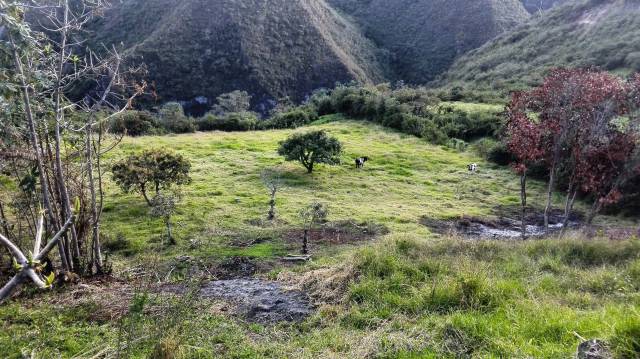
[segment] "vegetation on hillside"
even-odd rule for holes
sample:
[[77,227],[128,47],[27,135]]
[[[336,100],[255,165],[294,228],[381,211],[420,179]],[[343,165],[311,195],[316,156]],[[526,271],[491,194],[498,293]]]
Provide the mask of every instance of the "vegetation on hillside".
[[477,48],[497,35],[523,23],[529,15],[518,0],[483,0],[479,1],[451,0],[330,0],[333,5],[352,15],[361,26],[365,34],[388,53],[393,79],[415,84],[423,84],[433,79],[447,69],[457,57],[472,49]]
[[299,101],[318,87],[332,87],[337,82],[347,82],[354,80],[364,83],[378,82],[384,78],[384,70],[377,58],[375,46],[360,33],[358,28],[340,15],[322,0],[289,1],[283,0],[265,2],[261,0],[242,1],[228,0],[207,1],[203,0],[128,0],[112,4],[113,8],[92,24],[93,43],[110,45],[124,43],[126,57],[129,63],[145,63],[148,70],[147,80],[155,85],[155,92],[160,102],[175,100],[193,101],[202,96],[210,103],[219,95],[236,90],[245,90],[253,96],[253,108],[265,111],[271,107],[273,101],[286,97]]
[[480,48],[467,53],[452,66],[450,70],[437,81],[438,85],[449,87],[461,86],[469,90],[484,90],[488,92],[496,92],[504,97],[508,96],[509,91],[537,86],[548,70],[557,67],[583,67],[596,66],[602,69],[625,75],[640,70],[640,5],[637,1],[614,0],[578,0],[550,10],[539,16],[535,16],[525,24],[496,38]]

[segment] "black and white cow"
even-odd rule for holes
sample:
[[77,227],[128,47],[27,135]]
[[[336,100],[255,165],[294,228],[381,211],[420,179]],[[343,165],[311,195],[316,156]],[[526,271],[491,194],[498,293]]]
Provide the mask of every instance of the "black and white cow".
[[468,165],[468,171],[474,173],[477,171],[478,167],[479,166],[475,163],[472,163]]
[[355,159],[355,162],[356,168],[363,168],[365,162],[369,160],[369,158],[365,156],[366,157],[360,157]]

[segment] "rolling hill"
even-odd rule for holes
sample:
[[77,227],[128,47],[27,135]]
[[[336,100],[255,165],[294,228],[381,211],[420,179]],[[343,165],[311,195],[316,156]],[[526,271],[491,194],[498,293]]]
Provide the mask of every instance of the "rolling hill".
[[555,67],[583,67],[594,66],[624,75],[640,69],[640,3],[636,1],[614,0],[582,0],[569,3],[550,10],[542,16],[533,17],[531,21],[510,32],[500,36],[481,47],[468,53],[459,59],[445,75],[441,77],[437,83],[444,86],[462,85],[469,88],[501,91],[504,96],[511,89],[525,88],[537,84],[548,69]]
[[318,87],[331,87],[337,82],[357,81],[367,83],[380,81],[384,78],[382,65],[378,62],[373,44],[362,36],[354,25],[342,17],[322,0],[291,1],[287,0],[255,0],[245,1],[223,0],[127,0],[115,6],[91,26],[94,33],[93,43],[122,44],[129,59],[134,63],[145,63],[148,67],[149,79],[155,83],[162,100],[188,100],[201,96],[212,99],[221,94],[235,90],[245,90],[254,96],[254,105],[268,105],[268,101],[288,96],[298,101]]
[[377,45],[388,52],[394,79],[414,83],[425,83],[444,71],[451,65],[456,58],[470,50],[480,46],[497,35],[522,23],[530,16],[518,0],[482,0],[478,1],[458,0],[329,0],[333,5],[354,17],[362,27],[367,37],[371,38]]

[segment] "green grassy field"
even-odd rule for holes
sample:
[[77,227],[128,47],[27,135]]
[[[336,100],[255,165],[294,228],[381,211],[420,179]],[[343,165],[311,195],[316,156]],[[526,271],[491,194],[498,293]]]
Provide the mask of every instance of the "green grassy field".
[[[176,256],[188,255],[205,264],[238,255],[269,264],[263,275],[309,291],[319,307],[315,314],[301,324],[270,326],[244,323],[217,309],[217,303],[189,300],[189,296],[170,298],[121,282],[47,294],[0,307],[0,357],[17,358],[33,353],[33,357],[150,357],[169,358],[168,353],[191,358],[421,358],[459,357],[570,358],[581,339],[600,338],[607,341],[618,358],[635,358],[640,351],[640,242],[636,239],[614,241],[603,239],[584,240],[575,232],[564,240],[504,241],[472,241],[433,234],[418,221],[424,216],[445,220],[465,215],[492,216],[496,207],[519,205],[519,179],[507,168],[493,166],[472,154],[438,146],[367,123],[324,117],[314,126],[293,130],[234,133],[202,133],[174,136],[127,138],[106,162],[114,161],[131,152],[154,147],[174,149],[192,161],[192,183],[182,188],[183,199],[176,217],[178,246],[161,245],[162,223],[149,219],[145,202],[138,194],[123,194],[112,182],[108,182],[103,227],[115,274],[123,277],[128,266],[141,265],[168,281],[190,279],[189,269],[175,264]],[[314,246],[314,262],[297,267],[284,267],[274,258],[297,250],[297,245],[284,238],[287,231],[301,227],[296,213],[314,199],[329,204],[329,221],[369,222],[387,227],[390,232],[371,243]],[[298,163],[286,163],[275,153],[279,142],[292,132],[320,128],[339,138],[345,149],[341,166],[319,166],[311,176]],[[279,192],[277,206],[279,221],[272,225],[256,225],[268,213],[268,194],[260,179],[261,170],[273,168],[285,179],[286,186]],[[531,182],[530,204],[543,205],[543,183]],[[353,169],[352,158],[363,155],[371,157],[363,170]],[[630,225],[628,220],[600,216],[599,224]],[[473,161],[480,164],[480,172],[469,176],[465,166]],[[144,297],[150,309],[139,315],[135,306]],[[557,194],[556,205],[563,199]]]
[[[263,169],[275,169],[285,180],[285,186],[278,195],[277,209],[281,219],[293,226],[298,222],[297,212],[315,199],[329,204],[330,220],[371,221],[388,226],[393,233],[411,233],[428,238],[429,230],[417,222],[422,215],[442,219],[459,217],[463,215],[489,215],[497,205],[519,205],[519,179],[506,168],[486,163],[472,153],[432,145],[412,136],[395,133],[365,122],[347,121],[331,122],[332,117],[321,120],[326,123],[297,130],[304,131],[314,128],[327,130],[344,144],[345,151],[340,166],[321,166],[309,176],[299,163],[285,162],[276,153],[278,142],[286,138],[294,130],[226,133],[217,132],[175,136],[127,138],[116,153],[111,154],[113,159],[147,148],[170,148],[187,157],[192,163],[192,183],[182,189],[184,199],[176,219],[182,225],[178,231],[182,242],[190,240],[215,241],[219,230],[242,231],[252,228],[247,222],[266,217],[268,194],[259,177]],[[109,234],[123,234],[134,250],[143,251],[149,243],[149,238],[159,237],[163,232],[162,222],[149,220],[147,205],[138,194],[123,195],[111,182],[107,187],[104,227]],[[534,181],[531,185],[531,203],[543,204],[543,185]],[[364,155],[371,157],[364,170],[354,170],[353,158]],[[480,163],[479,173],[468,175],[466,165],[473,162]],[[216,255],[217,248],[206,255]],[[556,203],[562,204],[559,196]]]

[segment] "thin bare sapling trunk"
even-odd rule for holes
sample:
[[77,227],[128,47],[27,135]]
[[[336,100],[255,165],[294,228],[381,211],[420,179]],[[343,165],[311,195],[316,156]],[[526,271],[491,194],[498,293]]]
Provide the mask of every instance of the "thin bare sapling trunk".
[[523,170],[520,180],[521,186],[521,236],[523,240],[526,240],[526,227],[527,229],[526,220],[526,216],[527,194],[526,189],[527,179],[527,175],[526,170]]

